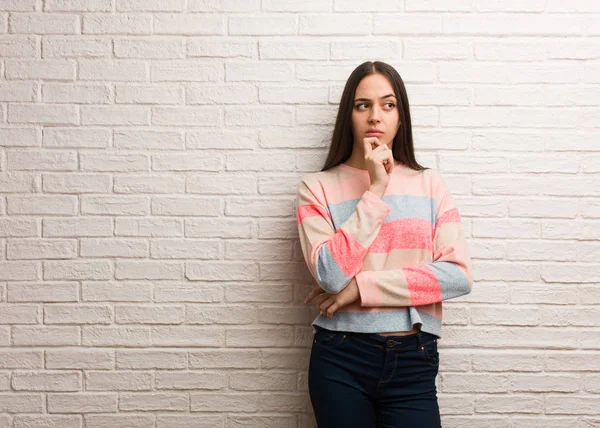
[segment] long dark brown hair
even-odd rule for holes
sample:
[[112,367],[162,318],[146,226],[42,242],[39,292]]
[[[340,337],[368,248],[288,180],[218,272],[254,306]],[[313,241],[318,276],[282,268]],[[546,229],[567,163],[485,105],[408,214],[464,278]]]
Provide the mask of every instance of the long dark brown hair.
[[405,87],[402,79],[399,74],[392,66],[380,61],[366,61],[355,68],[346,82],[341,98],[331,141],[330,149],[323,167],[321,171],[327,170],[344,162],[350,158],[354,145],[354,136],[352,126],[352,114],[356,89],[362,79],[366,76],[378,73],[387,78],[393,88],[398,103],[400,126],[393,140],[392,147],[393,156],[396,161],[418,172],[428,168],[422,166],[415,160],[409,104]]

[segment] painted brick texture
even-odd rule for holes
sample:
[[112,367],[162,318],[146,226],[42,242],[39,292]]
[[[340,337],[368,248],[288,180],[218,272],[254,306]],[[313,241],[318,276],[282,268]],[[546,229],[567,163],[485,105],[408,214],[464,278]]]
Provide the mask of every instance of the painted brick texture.
[[343,85],[350,72],[364,60],[381,60],[396,66],[408,89],[418,161],[443,173],[461,213],[474,268],[473,293],[445,304],[438,394],[444,428],[590,427],[600,425],[600,184],[600,2],[592,0],[438,0],[302,0],[6,0],[0,3],[0,427],[115,428],[242,427],[315,428],[307,387],[307,371],[316,307],[302,302],[315,284],[304,262],[296,230],[294,206],[296,183],[301,175],[319,170],[326,154]]

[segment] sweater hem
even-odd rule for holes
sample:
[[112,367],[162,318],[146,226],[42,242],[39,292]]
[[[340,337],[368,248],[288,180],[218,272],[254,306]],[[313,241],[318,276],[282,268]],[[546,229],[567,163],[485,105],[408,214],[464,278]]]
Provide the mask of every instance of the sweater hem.
[[376,333],[398,331],[410,331],[415,324],[420,324],[420,330],[434,335],[441,339],[442,320],[435,317],[425,312],[420,311],[411,306],[406,308],[400,308],[396,311],[374,312],[336,312],[331,320],[323,315],[319,314],[311,324],[311,326],[317,325],[326,329],[336,331],[342,331],[364,333]]

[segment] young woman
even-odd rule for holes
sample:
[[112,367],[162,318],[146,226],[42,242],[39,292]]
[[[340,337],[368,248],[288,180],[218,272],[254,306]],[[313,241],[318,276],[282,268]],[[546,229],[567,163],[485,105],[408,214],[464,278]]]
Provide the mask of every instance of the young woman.
[[342,94],[329,153],[321,171],[304,175],[297,185],[297,221],[301,247],[310,272],[319,286],[305,299],[306,304],[314,301],[321,314],[312,323],[314,334],[308,377],[310,398],[319,428],[414,427],[432,428],[441,426],[435,381],[439,367],[438,340],[441,336],[442,318],[442,301],[468,294],[472,286],[472,267],[459,214],[452,197],[439,172],[419,165],[415,159],[408,99],[403,81],[395,69],[386,63],[369,61],[358,66],[349,77]]

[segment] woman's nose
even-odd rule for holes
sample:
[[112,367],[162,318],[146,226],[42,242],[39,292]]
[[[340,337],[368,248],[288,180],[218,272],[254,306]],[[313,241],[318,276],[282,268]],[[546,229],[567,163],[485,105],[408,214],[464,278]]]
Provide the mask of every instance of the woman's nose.
[[370,121],[380,120],[379,119],[380,113],[378,109],[377,108],[373,108],[371,111],[370,118],[369,116]]

